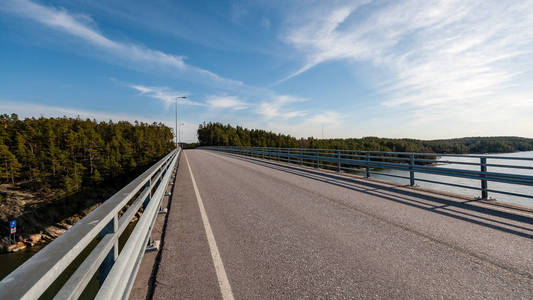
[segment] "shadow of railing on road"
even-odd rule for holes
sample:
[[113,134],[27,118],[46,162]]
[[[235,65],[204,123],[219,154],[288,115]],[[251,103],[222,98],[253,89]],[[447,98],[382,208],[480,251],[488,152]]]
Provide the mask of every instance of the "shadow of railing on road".
[[[216,152],[218,154],[234,158],[299,176],[323,182],[381,198],[387,200],[432,212],[438,214],[468,222],[526,238],[533,239],[533,227],[527,227],[511,223],[490,218],[490,216],[533,225],[533,218],[526,216],[482,206],[472,205],[476,200],[453,201],[441,197],[426,195],[419,192],[402,189],[403,186],[385,186],[374,183],[367,179],[352,177],[347,174],[339,175],[282,163],[228,153]],[[482,214],[487,216],[478,215],[462,211],[451,210],[450,207],[458,208]],[[427,208],[428,202],[434,202],[433,206]],[[387,192],[395,194],[393,195],[387,194]],[[501,227],[507,226],[512,228]]]

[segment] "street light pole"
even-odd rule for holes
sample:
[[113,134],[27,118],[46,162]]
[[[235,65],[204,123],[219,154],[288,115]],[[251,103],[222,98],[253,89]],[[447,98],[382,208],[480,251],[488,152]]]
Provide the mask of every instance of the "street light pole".
[[184,123],[180,123],[178,128],[178,132],[179,142],[181,145],[181,129],[183,125],[184,127]]
[[176,115],[175,122],[175,129],[176,145],[177,149],[179,147],[178,134],[178,99],[185,99],[188,97],[184,96],[178,96],[180,97],[176,97],[175,110]]

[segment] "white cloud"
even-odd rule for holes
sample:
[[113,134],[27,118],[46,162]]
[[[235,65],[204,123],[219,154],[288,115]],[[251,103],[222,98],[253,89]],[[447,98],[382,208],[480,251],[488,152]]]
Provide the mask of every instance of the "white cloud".
[[298,117],[302,117],[308,114],[304,111],[289,111],[282,114],[281,117],[285,119],[289,119]]
[[[152,87],[141,85],[129,85],[129,87],[138,91],[143,95],[156,99],[163,101],[167,106],[167,107],[171,104],[175,103],[176,99],[179,97],[187,96],[187,93],[184,92],[174,91],[169,88],[163,87]],[[199,106],[205,106],[205,104],[193,101],[187,98],[183,99],[182,97],[178,99],[179,104]]]
[[322,138],[349,137],[353,137],[346,129],[343,125],[345,116],[335,111],[327,111],[323,112],[317,113],[302,118],[297,122],[292,122],[287,119],[270,120],[266,125],[266,129],[286,134],[289,134],[298,138],[303,137],[305,138],[311,136]]
[[130,87],[136,90],[137,90],[143,94],[149,93],[152,92],[152,88],[146,87],[147,86],[137,85],[131,85]]
[[111,120],[116,121],[127,121],[132,122],[136,121],[148,123],[159,122],[167,122],[163,120],[157,120],[135,115],[111,113],[100,111],[88,111],[71,108],[51,106],[32,103],[22,103],[18,101],[0,101],[0,106],[3,111],[15,113],[21,117],[65,117],[75,118],[79,117],[82,119],[95,119],[99,121],[107,121]]
[[209,96],[206,102],[209,107],[220,109],[225,109],[242,110],[248,108],[248,104],[238,98],[239,97],[233,96]]
[[292,103],[302,102],[307,101],[307,99],[288,95],[273,95],[269,101],[264,101],[260,103],[256,111],[259,114],[263,116],[267,119],[270,119],[278,117],[286,119],[305,116],[308,112],[288,109],[287,110],[286,106]]
[[296,76],[325,61],[353,57],[357,57],[363,54],[366,50],[363,45],[356,43],[348,36],[337,33],[336,30],[350,15],[354,10],[370,1],[356,1],[356,3],[337,6],[333,5],[321,6],[310,10],[306,13],[301,11],[298,12],[299,16],[284,38],[284,40],[306,54],[307,58],[303,66],[299,69],[285,78],[279,81],[278,83]]
[[121,42],[107,37],[96,29],[92,21],[89,17],[81,15],[76,15],[63,9],[37,4],[28,0],[7,0],[0,6],[0,10],[7,11],[35,21],[51,28],[74,36],[86,42],[111,55],[114,62],[121,63],[129,67],[136,69],[157,70],[158,72],[165,71],[171,73],[179,72],[187,75],[186,77],[192,80],[202,82],[219,87],[232,88],[243,86],[242,82],[225,78],[207,70],[190,65],[184,62],[184,57],[166,53],[137,44]]
[[[286,120],[294,118],[306,116],[306,111],[290,109],[287,106],[294,103],[309,101],[307,99],[288,95],[279,95],[271,94],[271,101],[264,101],[257,105],[251,104],[241,99],[237,96],[219,95],[212,95],[207,97],[205,103],[197,102],[186,99],[178,99],[180,104],[199,106],[215,109],[229,109],[239,111],[249,109],[253,109],[252,111],[262,116],[267,120],[278,118]],[[175,91],[167,87],[157,87],[141,85],[136,84],[127,86],[139,92],[141,95],[160,100],[168,107],[175,102],[177,97],[188,95],[184,92]]]
[[[34,21],[41,25],[75,38],[97,49],[96,55],[114,63],[125,65],[131,68],[159,72],[166,72],[171,74],[180,73],[185,75],[184,77],[219,87],[232,89],[242,96],[209,96],[204,103],[183,99],[178,100],[181,104],[201,106],[219,109],[230,109],[236,111],[241,111],[249,109],[268,119],[278,119],[287,120],[307,116],[307,111],[292,109],[290,104],[307,100],[287,95],[279,95],[268,89],[244,85],[242,82],[221,77],[207,70],[187,64],[184,57],[155,50],[139,44],[116,39],[100,31],[97,26],[96,22],[86,15],[78,15],[68,10],[50,5],[45,5],[27,0],[7,0],[0,8],[2,10]],[[133,84],[127,86],[139,92],[139,95],[159,100],[169,106],[174,103],[176,98],[188,94],[166,87],[162,87]],[[243,6],[236,5],[233,10],[236,22],[245,17],[247,13]],[[253,104],[243,100],[242,94],[254,99],[270,99],[257,104]],[[259,21],[266,28],[270,28],[270,20],[265,17]],[[65,113],[74,113],[57,108],[55,110]]]
[[341,121],[343,117],[342,115],[337,112],[333,111],[325,111],[325,112],[317,114],[313,116],[309,119],[310,122],[318,124],[331,125],[337,126],[341,125]]
[[[292,22],[284,37],[285,41],[304,54],[306,58],[301,68],[283,80],[296,76],[323,62],[338,60],[369,63],[387,71],[387,80],[376,84],[378,91],[384,95],[383,105],[393,108],[406,105],[423,108],[424,114],[439,115],[444,105],[451,114],[447,120],[460,120],[459,116],[466,118],[460,111],[469,111],[475,114],[474,105],[481,106],[486,104],[494,109],[482,109],[485,113],[482,117],[485,121],[496,120],[501,112],[495,107],[521,103],[523,110],[506,110],[512,118],[524,119],[531,114],[531,108],[523,103],[533,99],[533,42],[533,2],[529,1],[445,0],[409,0],[388,2],[383,5],[365,5],[368,1],[356,2],[352,5],[327,5],[303,13]],[[417,113],[414,118],[423,118],[423,114]],[[520,91],[520,98],[512,97]]]

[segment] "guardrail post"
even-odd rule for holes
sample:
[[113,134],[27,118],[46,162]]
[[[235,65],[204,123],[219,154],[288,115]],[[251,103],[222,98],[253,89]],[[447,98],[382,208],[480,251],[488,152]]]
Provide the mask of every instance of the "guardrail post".
[[481,174],[482,179],[481,180],[481,199],[485,200],[488,199],[488,190],[487,192],[488,186],[486,178],[488,176],[486,175],[487,169],[486,161],[486,157],[481,157],[480,160],[481,172],[485,174]]
[[370,154],[368,153],[366,153],[366,162],[367,160],[366,169],[366,178],[369,178],[370,176],[370,169],[369,165],[370,161]]
[[410,182],[410,186],[414,186],[415,184],[414,167],[415,160],[414,159],[414,154],[411,153],[410,156],[409,164]]
[[292,163],[292,159],[291,157],[293,153],[293,149],[288,149],[287,152],[287,161],[288,163]]
[[303,166],[303,150],[301,149],[299,150],[300,156],[300,165]]
[[152,185],[152,178],[150,178],[147,182],[145,186],[145,188],[149,188],[149,192],[146,199],[143,202],[143,208],[146,207],[151,199],[153,186]]
[[[110,251],[106,256],[99,268],[98,273],[98,279],[100,286],[101,286],[109,273],[114,263],[118,257],[119,249],[118,240],[118,236],[115,240],[113,248]],[[115,234],[118,230],[118,217],[116,214],[113,219],[105,226],[99,234],[100,241],[105,235],[110,234]]]
[[340,150],[337,150],[338,166],[338,171],[340,174],[341,170],[341,163]]
[[262,150],[262,159],[266,158],[265,157],[265,147],[263,147]]
[[316,161],[316,168],[319,168],[319,150],[317,150],[315,151]]

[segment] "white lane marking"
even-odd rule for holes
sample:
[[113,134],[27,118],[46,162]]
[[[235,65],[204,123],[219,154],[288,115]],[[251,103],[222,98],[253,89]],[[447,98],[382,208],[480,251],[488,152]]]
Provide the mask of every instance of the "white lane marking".
[[186,161],[191,177],[198,204],[200,211],[210,250],[216,272],[221,293],[223,299],[228,300],[234,300],[234,298],[230,284],[228,280],[222,260],[210,225],[196,182],[189,163],[186,154],[185,155]]

